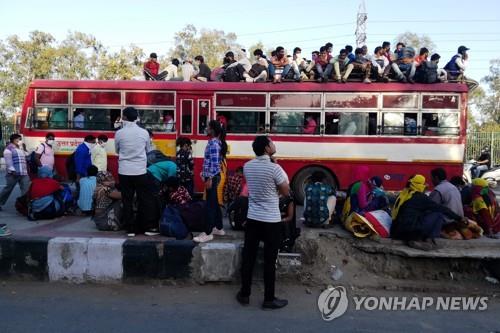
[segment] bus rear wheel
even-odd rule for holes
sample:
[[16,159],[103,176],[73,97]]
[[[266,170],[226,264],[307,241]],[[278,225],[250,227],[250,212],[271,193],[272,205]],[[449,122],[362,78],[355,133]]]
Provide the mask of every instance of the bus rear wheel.
[[326,176],[325,182],[330,185],[336,190],[338,186],[335,176],[327,169],[322,167],[316,166],[307,167],[299,171],[295,176],[292,182],[292,186],[291,187],[296,201],[299,205],[303,204],[305,196],[305,188],[309,182],[312,174],[317,171],[323,171]]

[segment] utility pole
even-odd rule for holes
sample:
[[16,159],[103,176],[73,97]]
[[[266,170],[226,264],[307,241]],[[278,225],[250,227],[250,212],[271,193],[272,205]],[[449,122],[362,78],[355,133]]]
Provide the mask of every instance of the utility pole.
[[366,45],[366,26],[367,16],[365,2],[364,0],[362,0],[362,1],[359,7],[357,15],[357,24],[355,33],[356,39],[356,44],[358,48],[363,46]]

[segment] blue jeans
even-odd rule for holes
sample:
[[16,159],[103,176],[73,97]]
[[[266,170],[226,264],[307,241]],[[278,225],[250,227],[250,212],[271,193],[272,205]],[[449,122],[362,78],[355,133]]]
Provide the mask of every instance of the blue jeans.
[[271,78],[273,78],[275,74],[275,68],[273,64],[269,62],[268,65],[268,70],[270,79]]
[[322,66],[323,65],[317,64],[316,67],[317,72],[320,78],[324,78],[326,79],[330,77],[333,68],[332,64],[327,64],[324,70]]
[[[285,65],[282,72],[282,78],[285,78],[288,74],[292,68],[290,64],[286,65]],[[295,73],[294,75],[294,79],[296,79],[296,80],[300,77],[300,73]]]
[[221,179],[220,175],[217,175],[212,178],[212,187],[206,190],[206,227],[205,232],[208,236],[212,233],[212,229],[215,227],[220,230],[223,229],[222,213],[218,202],[217,193],[217,188],[219,184]]

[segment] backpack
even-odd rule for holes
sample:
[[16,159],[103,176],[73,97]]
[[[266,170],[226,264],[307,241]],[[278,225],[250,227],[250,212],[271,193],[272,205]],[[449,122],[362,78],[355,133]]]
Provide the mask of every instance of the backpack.
[[76,173],[75,152],[75,151],[69,155],[66,160],[65,163],[67,175],[69,180],[74,181],[72,182],[76,181],[77,176]]
[[[257,63],[255,64],[253,64],[249,72],[249,74],[252,78],[256,78],[259,75],[264,71],[266,71],[266,67],[261,65]],[[293,72],[292,70],[291,72]]]
[[170,160],[170,158],[168,157],[159,150],[152,150],[147,153],[147,165],[149,166],[158,162]]
[[[38,170],[39,165],[38,167],[36,156],[36,149],[32,152],[31,152],[28,158],[28,165],[30,172],[36,174]],[[45,149],[46,147],[44,143],[40,144],[43,146],[43,150],[41,154],[42,155],[45,153]]]
[[244,71],[243,66],[240,64],[236,65],[238,66],[229,67],[226,69],[223,75],[223,81],[226,82],[239,82],[243,77],[242,75]]
[[177,208],[179,212],[184,223],[190,232],[200,232],[205,231],[206,201],[194,201],[182,205],[178,205]]
[[424,61],[419,67],[415,75],[415,81],[419,82],[420,83],[434,83],[438,81],[437,66],[437,64],[433,64],[433,63],[429,61]]
[[184,239],[188,236],[189,232],[186,226],[183,222],[180,214],[178,209],[172,206],[167,206],[164,210],[160,220],[160,234],[164,236],[170,237],[174,237],[178,240]]

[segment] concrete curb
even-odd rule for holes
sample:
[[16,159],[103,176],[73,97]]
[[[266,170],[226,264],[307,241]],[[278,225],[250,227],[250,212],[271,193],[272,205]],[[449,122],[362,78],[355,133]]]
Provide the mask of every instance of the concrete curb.
[[[48,237],[15,237],[0,238],[0,276],[5,277],[21,276],[47,281],[66,281],[76,283],[92,282],[113,283],[129,280],[160,279],[192,279],[195,272],[197,280],[208,281],[231,281],[236,275],[240,261],[240,245],[231,243],[212,243],[199,246],[192,241],[162,240],[139,240],[120,238]],[[198,267],[192,263],[202,263]]]

